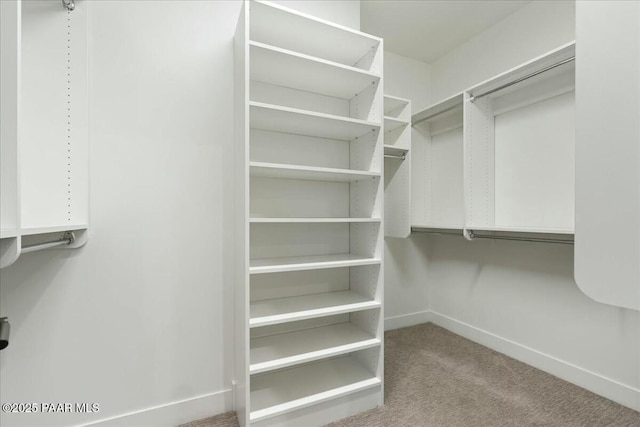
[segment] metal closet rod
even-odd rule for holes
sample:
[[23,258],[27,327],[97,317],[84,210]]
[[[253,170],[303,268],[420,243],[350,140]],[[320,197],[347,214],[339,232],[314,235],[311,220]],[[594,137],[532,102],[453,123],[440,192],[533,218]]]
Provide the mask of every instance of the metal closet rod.
[[[484,97],[504,89],[514,85],[548,71],[575,60],[575,56],[573,56],[564,60],[546,67],[542,69],[505,84],[493,89],[470,97],[470,101],[472,102],[476,99]],[[412,126],[427,120],[429,120],[440,115],[457,108],[463,104],[459,103],[416,121],[412,122]]]
[[573,245],[575,241],[567,240],[548,238],[522,237],[512,236],[488,235],[478,235],[471,231],[469,236],[472,240],[475,239],[485,239],[498,240],[521,241],[532,242],[545,243],[564,244]]
[[482,93],[476,95],[472,95],[470,99],[471,103],[475,100],[489,95],[514,85],[531,78],[575,60],[575,56],[571,57],[554,64],[548,66],[542,69],[524,76],[511,82],[505,84],[498,87]]
[[49,242],[41,243],[22,247],[20,252],[23,254],[32,252],[40,250],[48,249],[71,244],[75,241],[75,236],[73,232],[65,232],[61,239]]
[[390,158],[404,160],[406,159],[406,154],[398,155],[384,154],[385,159],[386,158]]

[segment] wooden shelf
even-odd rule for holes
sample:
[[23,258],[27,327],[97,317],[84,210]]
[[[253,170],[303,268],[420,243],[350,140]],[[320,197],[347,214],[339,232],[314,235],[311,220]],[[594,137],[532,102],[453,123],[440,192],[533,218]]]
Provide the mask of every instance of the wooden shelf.
[[292,10],[273,3],[256,1],[251,3],[251,15],[250,34],[252,40],[306,54],[347,65],[353,66],[369,53],[381,44],[382,39],[339,25]]
[[296,321],[377,308],[381,307],[381,303],[351,291],[333,292],[257,301],[252,302],[250,306],[250,327],[258,327]]
[[350,141],[369,132],[380,130],[380,124],[372,122],[294,108],[280,106],[252,101],[250,105],[250,128],[325,138],[332,139]]
[[250,223],[263,223],[267,224],[272,223],[339,223],[377,223],[381,222],[381,218],[299,218],[288,218],[284,217],[278,218],[261,218],[250,218]]
[[373,83],[377,83],[380,79],[379,75],[356,68],[264,44],[251,41],[250,46],[251,66],[250,75],[252,80],[345,99],[350,99],[368,87]]
[[373,375],[364,367],[350,357],[343,357],[267,374],[252,377],[250,397],[251,404],[250,421],[255,422],[357,392],[380,386],[381,380]]
[[254,259],[250,260],[250,266],[249,270],[250,274],[257,274],[294,271],[347,267],[380,264],[381,260],[379,258],[375,258],[351,254],[344,254],[318,255],[313,256],[285,257]]
[[250,374],[256,374],[318,360],[337,356],[361,350],[379,346],[382,342],[374,336],[349,323],[338,324],[282,334],[252,339],[250,344],[251,348],[250,357]]
[[397,119],[392,117],[385,116],[384,119],[384,126],[385,132],[390,132],[399,128],[402,127],[409,125],[409,122],[404,120]]
[[380,177],[381,173],[375,172],[357,171],[357,170],[316,167],[256,162],[250,162],[250,176],[259,177],[317,181],[340,182],[350,182]]

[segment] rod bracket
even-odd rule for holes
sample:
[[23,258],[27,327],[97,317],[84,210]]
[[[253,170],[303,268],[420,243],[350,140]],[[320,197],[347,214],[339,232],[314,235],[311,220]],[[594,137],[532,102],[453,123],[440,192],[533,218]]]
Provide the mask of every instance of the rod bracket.
[[75,1],[73,0],[62,0],[63,7],[69,12],[74,10],[75,8]]

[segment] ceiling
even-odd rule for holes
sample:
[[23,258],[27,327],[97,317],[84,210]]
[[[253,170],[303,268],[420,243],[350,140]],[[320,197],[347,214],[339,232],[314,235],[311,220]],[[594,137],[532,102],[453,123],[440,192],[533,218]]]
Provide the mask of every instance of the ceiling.
[[432,62],[469,39],[503,19],[528,3],[528,0],[422,0],[404,1],[361,0],[361,27],[362,31],[385,38],[385,50],[425,62]]

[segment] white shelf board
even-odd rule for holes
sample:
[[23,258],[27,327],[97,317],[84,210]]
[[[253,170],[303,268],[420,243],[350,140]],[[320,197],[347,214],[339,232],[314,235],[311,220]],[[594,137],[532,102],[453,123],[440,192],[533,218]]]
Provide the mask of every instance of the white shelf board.
[[340,182],[349,182],[380,177],[381,173],[375,172],[359,171],[355,170],[305,166],[256,162],[250,162],[250,176],[259,177],[317,181]]
[[251,41],[250,46],[251,80],[272,84],[344,99],[351,99],[373,83],[377,83],[380,79],[379,75],[356,68],[260,43]]
[[412,115],[412,122],[415,123],[419,121],[432,119],[450,111],[452,111],[458,108],[462,108],[464,98],[463,93],[459,93],[432,105],[424,109],[417,112]]
[[16,237],[21,234],[20,233],[18,229],[13,228],[11,229],[6,228],[4,229],[0,229],[0,238],[12,238]]
[[384,114],[386,117],[390,113],[398,110],[408,105],[410,101],[409,100],[389,95],[384,95]]
[[250,2],[251,24],[250,31],[251,39],[279,47],[348,65],[354,65],[373,49],[377,48],[381,44],[382,39],[321,19],[269,2],[257,1]]
[[342,323],[333,325],[252,339],[250,343],[250,374],[256,374],[318,360],[337,356],[378,346],[381,344],[381,340],[350,323]]
[[258,327],[334,315],[378,308],[382,305],[378,302],[351,291],[332,292],[266,300],[255,301],[250,304],[250,327]]
[[379,123],[299,109],[251,101],[250,106],[250,124],[251,128],[277,132],[288,133],[340,140],[350,141],[369,132],[380,130]]
[[250,218],[250,223],[321,223],[377,223],[381,222],[381,218],[331,218],[327,217],[323,218],[309,218],[305,217],[287,218],[288,217],[280,218],[253,217],[255,218]]
[[68,225],[55,226],[43,227],[30,227],[21,229],[21,235],[31,235],[51,233],[70,231],[79,230],[83,230],[88,228],[88,224],[70,224]]
[[[573,41],[511,69],[474,86],[466,91],[473,95],[484,93],[500,87],[507,84],[515,82],[524,77],[538,72],[550,66],[571,58],[575,56],[575,41]],[[542,73],[539,78],[544,78],[546,73]]]
[[385,116],[384,119],[384,126],[385,132],[389,132],[404,126],[408,126],[410,122],[387,116]]
[[281,272],[336,268],[357,266],[381,264],[381,259],[346,253],[344,254],[337,254],[306,256],[292,257],[284,257],[253,259],[250,260],[250,266],[249,270],[250,274],[257,274]]
[[397,155],[405,153],[409,152],[409,148],[397,146],[398,145],[384,145],[384,153],[387,154]]
[[342,357],[258,376],[251,378],[251,386],[250,399],[251,403],[250,422],[255,422],[357,392],[380,386],[381,380],[373,375],[363,366],[350,357]]

